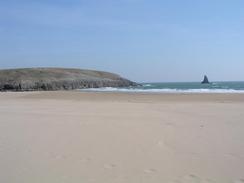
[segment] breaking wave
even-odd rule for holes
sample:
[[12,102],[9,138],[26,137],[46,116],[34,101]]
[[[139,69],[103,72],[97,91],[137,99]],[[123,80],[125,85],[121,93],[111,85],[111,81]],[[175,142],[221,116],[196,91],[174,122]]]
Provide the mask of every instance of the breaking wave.
[[120,88],[106,87],[104,88],[96,88],[84,89],[80,89],[80,91],[89,92],[89,91],[94,92],[114,92],[135,93],[244,93],[244,90],[225,89],[172,89],[168,88],[160,89],[149,89],[131,88]]

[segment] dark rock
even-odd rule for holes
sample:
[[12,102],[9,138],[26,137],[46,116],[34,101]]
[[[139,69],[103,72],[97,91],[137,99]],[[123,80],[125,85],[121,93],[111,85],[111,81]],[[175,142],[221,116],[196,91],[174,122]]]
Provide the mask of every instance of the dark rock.
[[205,84],[209,84],[209,81],[207,76],[205,74],[203,81],[200,83]]
[[138,84],[123,78],[116,74],[111,73],[107,72],[87,70],[75,69],[53,68],[28,68],[26,69],[16,69],[0,70],[0,91],[33,91],[46,90],[44,91],[51,90],[69,90],[87,88],[112,87],[122,87],[137,86]]

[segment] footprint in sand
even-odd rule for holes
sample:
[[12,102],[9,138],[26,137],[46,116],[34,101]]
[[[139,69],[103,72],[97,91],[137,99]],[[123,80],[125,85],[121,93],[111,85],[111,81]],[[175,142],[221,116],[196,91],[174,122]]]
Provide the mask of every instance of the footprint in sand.
[[116,165],[114,164],[105,164],[103,165],[104,169],[112,169],[116,167]]
[[80,161],[83,163],[87,163],[91,161],[91,158],[87,157],[89,158],[82,158]]
[[62,159],[62,155],[60,154],[58,154],[51,152],[50,151],[49,156],[50,158],[56,160]]
[[209,179],[202,179],[199,177],[193,174],[191,174],[186,176],[185,176],[182,178],[178,180],[174,180],[167,183],[213,183],[215,182]]
[[151,174],[157,172],[157,170],[152,168],[150,169],[146,169],[145,168],[144,173],[149,174]]
[[213,183],[216,182],[208,178],[204,179],[198,176],[193,174],[189,174],[188,176],[184,177],[183,181],[184,179],[183,183]]
[[169,126],[174,126],[174,124],[170,122],[168,122],[164,125]]
[[244,183],[244,179],[240,179],[235,181],[233,182],[235,183]]
[[189,175],[183,177],[179,182],[184,183],[202,183],[203,182],[200,177],[197,176],[193,174],[189,174]]
[[227,153],[223,155],[227,158],[235,159],[239,159],[242,157],[238,155],[233,153]]

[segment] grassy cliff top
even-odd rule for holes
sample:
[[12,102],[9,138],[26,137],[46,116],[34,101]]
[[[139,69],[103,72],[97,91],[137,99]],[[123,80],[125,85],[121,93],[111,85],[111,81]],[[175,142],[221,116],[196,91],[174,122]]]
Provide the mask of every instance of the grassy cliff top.
[[13,80],[17,81],[21,79],[22,80],[57,80],[66,79],[70,80],[77,79],[91,80],[96,79],[108,79],[115,80],[121,78],[119,75],[107,72],[91,70],[74,69],[68,68],[23,68],[19,69],[12,69],[0,70],[0,81],[4,79],[5,80]]
[[23,91],[28,90],[52,90],[75,89],[83,88],[104,87],[125,87],[129,86],[136,85],[136,83],[130,81],[119,76],[119,75],[107,72],[91,70],[76,69],[66,68],[22,68],[20,69],[10,69],[0,70],[0,90],[4,91],[7,90]]

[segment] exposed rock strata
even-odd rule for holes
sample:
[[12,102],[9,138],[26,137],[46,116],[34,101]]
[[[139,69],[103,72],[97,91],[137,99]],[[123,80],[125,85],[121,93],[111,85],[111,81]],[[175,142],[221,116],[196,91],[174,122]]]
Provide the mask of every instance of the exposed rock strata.
[[87,88],[110,87],[126,87],[138,85],[133,82],[123,78],[116,74],[106,72],[98,71],[86,70],[74,69],[52,68],[28,68],[26,69],[16,69],[0,70],[0,91],[28,91],[51,90],[67,90]]

